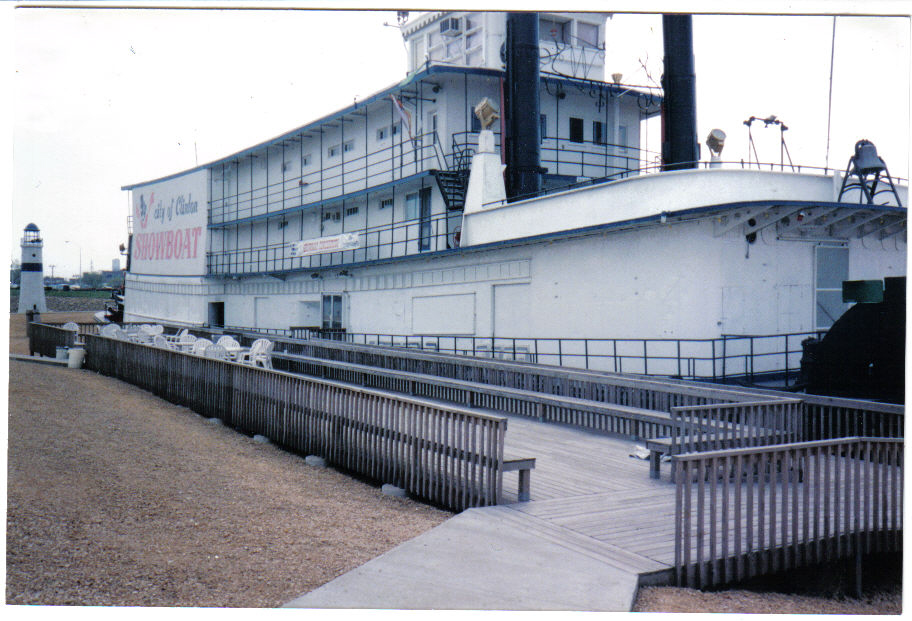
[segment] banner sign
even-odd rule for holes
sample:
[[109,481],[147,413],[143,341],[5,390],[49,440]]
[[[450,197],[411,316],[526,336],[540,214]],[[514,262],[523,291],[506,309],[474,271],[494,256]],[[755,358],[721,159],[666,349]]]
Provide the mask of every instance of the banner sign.
[[360,246],[360,233],[345,233],[337,235],[293,242],[290,247],[292,257],[299,257],[353,249]]
[[206,273],[208,181],[208,171],[202,170],[169,180],[133,188],[133,236],[131,254],[131,272],[145,274],[168,275],[202,275]]

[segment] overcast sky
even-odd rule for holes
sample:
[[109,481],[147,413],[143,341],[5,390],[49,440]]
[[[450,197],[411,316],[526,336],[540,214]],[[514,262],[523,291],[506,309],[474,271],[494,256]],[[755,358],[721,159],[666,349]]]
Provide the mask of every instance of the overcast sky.
[[[406,52],[395,22],[395,12],[220,11],[20,8],[2,6],[3,31],[13,59],[8,70],[13,93],[10,257],[18,259],[20,234],[29,221],[43,230],[45,273],[66,276],[77,273],[81,254],[83,269],[109,269],[119,244],[127,241],[128,198],[120,186],[163,176],[214,160],[304,124],[395,83],[406,75]],[[787,124],[786,141],[795,164],[826,165],[829,76],[833,18],[825,16],[696,16],[693,22],[698,98],[698,135],[701,142],[715,126],[728,133],[723,159],[747,159],[747,117],[776,115]],[[838,17],[836,27],[829,167],[843,170],[858,138],[872,139],[894,176],[909,177],[909,21],[908,17]],[[607,22],[606,74],[622,72],[624,83],[645,84],[661,79],[662,67],[661,18],[657,15],[617,14]],[[760,160],[779,162],[779,132],[753,125]],[[797,1],[789,7],[843,10],[851,4]],[[871,12],[909,5],[881,2],[861,5]],[[696,6],[711,11],[716,4]]]

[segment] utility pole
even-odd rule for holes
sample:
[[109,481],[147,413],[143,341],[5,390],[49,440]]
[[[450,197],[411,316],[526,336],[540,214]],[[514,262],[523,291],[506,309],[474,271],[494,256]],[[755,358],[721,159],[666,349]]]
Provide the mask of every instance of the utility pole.
[[51,277],[53,280],[54,276],[54,271],[55,265],[49,265],[49,266],[51,270]]

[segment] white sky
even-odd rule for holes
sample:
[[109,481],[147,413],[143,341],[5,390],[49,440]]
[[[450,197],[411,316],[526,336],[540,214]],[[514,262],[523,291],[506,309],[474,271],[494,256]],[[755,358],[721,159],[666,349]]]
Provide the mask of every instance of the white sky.
[[[120,243],[126,243],[127,194],[118,188],[201,165],[285,132],[393,84],[406,75],[406,54],[399,31],[382,23],[395,23],[395,12],[210,11],[22,8],[0,6],[0,37],[9,47],[0,56],[14,59],[5,67],[13,95],[10,257],[18,258],[22,228],[32,221],[43,231],[45,273],[68,277],[78,271],[80,248],[83,269],[109,269]],[[702,141],[714,126],[728,133],[723,159],[747,159],[747,117],[774,114],[789,126],[786,142],[795,164],[824,166],[826,155],[827,108],[832,18],[824,16],[695,16],[693,21],[697,88],[698,137]],[[894,176],[909,177],[910,23],[908,17],[841,17],[837,18],[830,167],[843,170],[858,138],[872,139]],[[662,74],[661,16],[617,13],[607,24],[606,74],[622,71],[625,83],[648,84],[640,59],[657,82]],[[908,13],[909,2],[829,3],[796,0],[780,10],[843,11],[847,8]],[[779,161],[779,132],[754,124],[754,136],[761,161]],[[768,2],[698,4],[701,10],[774,10]],[[611,3],[615,7],[661,10],[667,3]],[[524,4],[523,8],[545,10],[556,3]],[[599,6],[561,3],[562,7],[595,9]]]

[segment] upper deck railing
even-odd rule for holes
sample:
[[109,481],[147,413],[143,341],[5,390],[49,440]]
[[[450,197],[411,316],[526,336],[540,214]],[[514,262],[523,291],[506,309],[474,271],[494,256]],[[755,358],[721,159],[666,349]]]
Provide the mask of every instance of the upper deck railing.
[[[409,139],[406,135],[397,142],[366,153],[352,154],[343,151],[331,158],[322,152],[299,174],[283,172],[280,179],[272,180],[265,177],[262,184],[256,186],[253,179],[240,180],[236,166],[224,165],[213,169],[212,194],[209,211],[209,226],[231,225],[237,222],[292,210],[314,208],[337,199],[432,170],[464,170],[468,168],[478,143],[478,132],[459,132],[452,135],[450,144],[446,146],[436,132],[428,132]],[[552,174],[573,177],[598,178],[616,174],[628,175],[647,170],[651,155],[646,151],[627,145],[614,145],[602,142],[582,141],[546,136],[541,143],[541,163]],[[497,147],[500,148],[500,134],[495,133]]]

